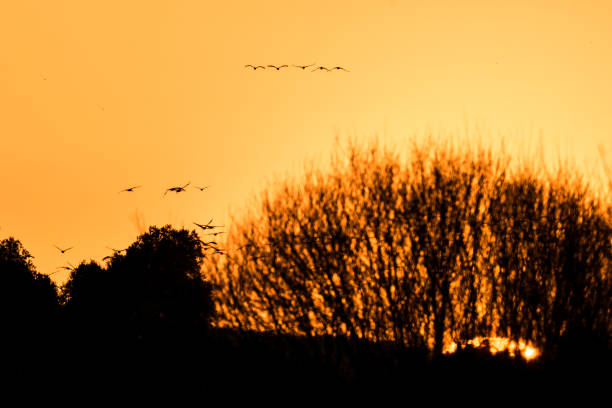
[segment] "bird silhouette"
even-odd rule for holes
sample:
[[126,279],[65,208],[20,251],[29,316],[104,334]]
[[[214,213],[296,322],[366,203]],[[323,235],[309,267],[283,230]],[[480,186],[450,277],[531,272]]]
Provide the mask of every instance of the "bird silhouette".
[[62,249],[55,245],[52,245],[59,250],[62,254],[69,250],[73,248],[74,247],[65,248],[67,249]]
[[119,192],[119,193],[124,192],[133,192],[135,188],[139,188],[142,186],[138,185],[140,186],[134,186],[124,189],[120,191]]
[[221,232],[214,232],[205,234],[207,235],[211,235],[216,236],[227,232],[223,231],[219,231]]
[[265,69],[265,67],[260,65],[256,66],[249,64],[245,65],[245,68],[250,67],[254,70],[257,70],[259,68]]
[[68,262],[68,265],[70,266],[60,266],[57,268],[58,270],[52,274],[59,272],[59,269],[70,270],[74,271],[76,269],[72,264]]
[[181,192],[186,191],[185,189],[190,183],[189,181],[187,184],[181,187],[180,186],[174,187],[169,188],[165,191],[164,196],[170,191],[176,192],[177,194]]
[[200,239],[199,242],[204,246],[202,247],[206,250],[210,250],[209,249],[216,251],[213,253],[221,253],[222,249],[220,249],[217,245],[219,244],[215,241],[205,241]]
[[218,226],[210,225],[212,221],[212,219],[206,224],[200,224],[195,222],[193,223],[202,229],[205,230],[212,229],[220,227],[225,227],[223,226]]
[[338,66],[328,69],[328,71],[337,70],[343,70],[349,72],[350,72],[350,71],[340,66]]
[[311,71],[312,72],[319,70],[325,70],[329,71],[329,69],[323,66],[320,66]]
[[192,186],[195,188],[201,190],[199,191],[203,191],[209,187],[210,186],[199,187],[201,186]]
[[223,249],[220,249],[215,247],[215,248],[212,249],[214,250],[213,254],[217,254],[224,255],[225,253]]
[[308,65],[293,65],[294,67],[301,68],[303,70],[305,70],[305,68],[315,65],[313,64],[315,63]]
[[268,65],[268,67],[271,67],[276,69],[277,71],[284,67],[288,67],[288,65],[274,66],[276,65]]
[[127,251],[127,247],[126,249],[117,249],[110,247],[107,246],[105,247],[113,251],[115,253],[111,256],[109,255],[102,258],[102,260],[112,259],[115,256],[122,253],[122,252]]

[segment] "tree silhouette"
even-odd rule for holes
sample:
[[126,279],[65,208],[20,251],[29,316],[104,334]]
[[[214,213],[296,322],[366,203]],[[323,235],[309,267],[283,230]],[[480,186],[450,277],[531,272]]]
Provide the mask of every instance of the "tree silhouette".
[[366,150],[350,144],[346,156],[335,156],[330,172],[310,171],[300,183],[288,181],[262,195],[260,209],[241,221],[228,235],[228,256],[208,265],[205,273],[219,289],[216,298],[217,326],[315,336],[330,334],[429,349],[438,356],[452,340],[461,345],[474,338],[499,336],[529,342],[552,353],[574,332],[583,340],[568,342],[574,350],[582,348],[587,337],[597,338],[602,345],[610,336],[611,307],[612,225],[609,200],[600,198],[576,177],[561,173],[547,179],[533,169],[513,170],[510,159],[484,150],[456,150],[433,143],[413,145],[408,161],[401,161],[397,153],[381,150],[375,144]]
[[59,308],[56,285],[47,276],[37,273],[31,261],[32,257],[19,240],[8,238],[0,241],[0,274],[3,291],[0,302],[3,341],[10,344],[15,348],[11,351],[23,350],[32,353],[41,345],[54,340],[54,328],[57,323]]
[[94,343],[103,343],[113,339],[115,328],[112,321],[114,309],[117,305],[112,296],[113,283],[108,271],[93,261],[80,263],[71,273],[68,280],[61,289],[61,298],[63,302],[66,328],[77,344]]
[[206,330],[212,310],[211,285],[202,279],[200,271],[204,255],[202,245],[196,233],[185,230],[176,230],[169,226],[160,228],[151,227],[148,232],[140,236],[127,250],[125,254],[115,253],[105,269],[94,263],[82,264],[77,267],[64,287],[63,295],[75,329],[95,330],[100,336],[113,335],[113,341],[119,343],[139,341],[152,342],[176,340],[201,336]]

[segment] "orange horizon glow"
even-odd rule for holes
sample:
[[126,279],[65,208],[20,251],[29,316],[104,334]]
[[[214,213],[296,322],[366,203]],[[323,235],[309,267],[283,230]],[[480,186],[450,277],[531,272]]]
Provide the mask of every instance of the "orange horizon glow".
[[[511,357],[515,357],[517,352],[520,353],[521,357],[527,361],[531,361],[537,358],[541,354],[539,350],[528,341],[520,340],[517,342],[504,337],[490,336],[492,337],[476,337],[467,341],[467,345],[470,345],[476,348],[480,347],[487,341],[489,345],[489,351],[494,355],[500,352],[507,352]],[[458,344],[453,341],[446,343],[443,349],[443,354],[451,354],[456,352],[458,348]]]
[[[503,138],[511,155],[522,153],[543,146],[542,157],[550,164],[569,156],[586,175],[603,173],[598,148],[612,158],[612,80],[612,2],[593,0],[585,2],[541,0],[497,1],[475,0],[342,1],[149,1],[5,0],[0,5],[0,96],[0,168],[3,194],[0,203],[0,238],[17,237],[34,257],[36,269],[62,284],[70,270],[57,268],[91,259],[99,262],[115,248],[125,248],[150,225],[193,226],[193,222],[213,222],[231,228],[230,214],[242,212],[262,187],[280,177],[297,175],[308,160],[325,166],[338,134],[368,141],[374,134],[399,147],[413,134],[467,135],[496,146]],[[185,192],[163,195],[168,188],[187,184],[210,187],[203,192],[190,187]],[[312,72],[292,66],[310,64],[348,69]],[[280,70],[244,68],[248,65],[290,65]],[[143,186],[132,192],[117,193],[131,186]],[[54,246],[75,248],[61,254]]]

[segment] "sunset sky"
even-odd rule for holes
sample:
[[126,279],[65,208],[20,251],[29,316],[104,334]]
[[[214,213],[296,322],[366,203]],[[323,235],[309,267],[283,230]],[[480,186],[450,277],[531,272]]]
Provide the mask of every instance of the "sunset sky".
[[[0,240],[14,235],[32,254],[39,273],[52,273],[60,266],[110,255],[109,247],[126,248],[147,225],[190,226],[210,220],[229,227],[231,211],[240,211],[269,181],[301,170],[306,159],[326,163],[337,135],[367,140],[376,134],[398,143],[415,134],[459,132],[481,126],[492,143],[504,136],[509,149],[521,149],[541,134],[549,157],[570,153],[579,166],[597,168],[599,145],[612,158],[612,0],[561,1],[429,0],[308,1],[4,0],[0,3],[0,170],[2,185],[0,204]],[[293,67],[279,71],[244,69],[244,64],[311,64],[346,67],[350,72],[303,71]],[[162,195],[166,188],[186,184],[210,186],[204,193],[188,186],[186,193]],[[117,193],[132,185],[143,185],[133,193]],[[67,270],[53,276],[58,283],[67,279]],[[62,255],[52,245],[75,248]]]

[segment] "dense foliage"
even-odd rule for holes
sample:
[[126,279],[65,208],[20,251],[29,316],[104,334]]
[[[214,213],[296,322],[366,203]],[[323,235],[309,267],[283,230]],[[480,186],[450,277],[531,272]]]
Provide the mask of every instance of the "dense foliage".
[[199,336],[206,330],[212,311],[211,285],[203,279],[200,272],[204,254],[202,243],[195,231],[177,230],[168,226],[160,228],[152,227],[127,249],[125,254],[116,252],[104,268],[93,262],[80,264],[73,272],[63,288],[62,294],[70,327],[77,328],[75,332],[93,338],[117,341],[133,340],[156,341],[169,338],[192,338]]

